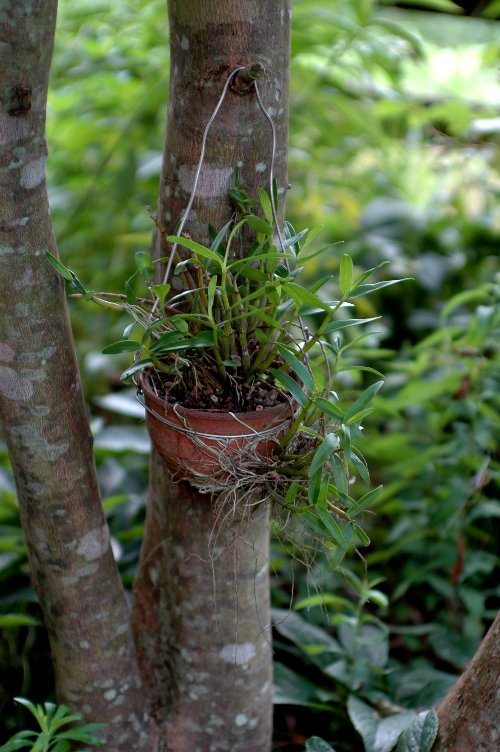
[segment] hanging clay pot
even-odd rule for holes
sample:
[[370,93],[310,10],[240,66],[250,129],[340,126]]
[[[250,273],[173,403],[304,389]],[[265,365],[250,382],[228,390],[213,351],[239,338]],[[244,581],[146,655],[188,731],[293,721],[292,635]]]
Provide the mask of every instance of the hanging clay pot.
[[260,410],[241,413],[188,409],[179,404],[173,405],[158,396],[153,389],[147,374],[142,374],[138,385],[143,393],[147,416],[147,428],[155,449],[178,480],[223,475],[227,470],[228,464],[236,467],[246,447],[254,456],[270,457],[277,441],[289,425],[292,411],[287,403]]

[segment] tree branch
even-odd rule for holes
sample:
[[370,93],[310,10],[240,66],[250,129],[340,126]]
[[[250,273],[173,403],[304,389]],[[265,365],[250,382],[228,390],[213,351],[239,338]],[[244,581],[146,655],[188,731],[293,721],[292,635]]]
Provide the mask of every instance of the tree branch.
[[50,640],[58,697],[89,720],[106,723],[107,752],[151,749],[146,736],[142,693],[124,593],[110,545],[109,534],[100,499],[92,454],[92,441],[77,368],[62,282],[45,257],[46,250],[57,253],[49,213],[45,174],[46,153],[45,132],[46,100],[58,0],[3,0],[2,5],[2,43],[0,47],[0,193],[2,197],[0,227],[0,420],[6,437],[14,473],[33,583],[37,592]]

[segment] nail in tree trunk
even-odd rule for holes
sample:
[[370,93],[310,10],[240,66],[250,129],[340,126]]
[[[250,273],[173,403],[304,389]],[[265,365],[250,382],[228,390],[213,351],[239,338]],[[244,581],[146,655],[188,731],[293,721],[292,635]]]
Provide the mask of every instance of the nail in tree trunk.
[[[272,718],[272,663],[268,582],[269,508],[260,506],[243,527],[216,524],[211,497],[198,493],[186,483],[173,484],[160,457],[152,456],[150,498],[137,584],[134,623],[144,681],[150,693],[157,720],[165,723],[168,752],[214,751],[263,752],[270,749]],[[257,62],[266,69],[258,84],[262,99],[277,128],[275,172],[279,188],[281,218],[283,214],[286,183],[290,0],[170,0],[168,6],[170,27],[171,71],[168,116],[157,218],[167,232],[173,232],[189,202],[204,132],[231,70]],[[233,213],[227,197],[233,169],[238,166],[251,195],[256,196],[258,186],[267,188],[272,154],[272,133],[252,88],[241,94],[230,89],[210,130],[195,200],[185,228],[192,238],[208,243],[208,223],[220,229]],[[168,251],[158,233],[155,240],[155,256],[164,257]]]
[[49,636],[59,698],[91,720],[107,723],[107,752],[149,749],[144,731],[144,704],[125,598],[111,549],[94,470],[91,437],[75,358],[62,281],[47,261],[45,251],[57,252],[49,214],[45,176],[46,157],[45,128],[46,99],[57,7],[57,0],[0,0],[1,34],[0,67],[0,418],[13,466],[33,582],[39,598]]

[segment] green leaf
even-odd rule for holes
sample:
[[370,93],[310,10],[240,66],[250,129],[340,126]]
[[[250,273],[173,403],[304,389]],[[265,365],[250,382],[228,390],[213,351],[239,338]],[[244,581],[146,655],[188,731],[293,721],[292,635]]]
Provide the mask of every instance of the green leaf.
[[240,268],[237,272],[237,274],[245,279],[248,279],[252,281],[262,282],[266,282],[268,279],[268,275],[260,269],[247,264]]
[[346,425],[342,425],[341,429],[342,435],[341,445],[347,462],[349,463],[351,460],[351,434],[350,427]]
[[371,541],[365,530],[356,523],[352,523],[352,528],[355,536],[357,537],[358,545],[362,546],[366,546],[370,545]]
[[305,752],[335,752],[334,748],[329,745],[329,744],[319,737],[315,736],[308,739],[306,743]]
[[[299,254],[304,253],[318,234],[320,234],[324,228],[324,225],[317,225],[308,231],[305,240],[300,249]],[[301,262],[305,261],[305,258],[300,258]],[[309,258],[316,255],[314,252]],[[333,246],[327,246],[324,250],[328,248]],[[323,248],[322,250],[318,252],[322,252]]]
[[439,723],[437,715],[434,709],[423,713],[420,713],[410,726],[400,736],[396,750],[396,752],[430,752],[433,746],[437,736]]
[[283,248],[290,248],[294,251],[298,248],[298,244],[303,237],[307,234],[308,230],[305,229],[283,240]]
[[188,348],[209,348],[213,346],[214,342],[214,335],[212,330],[208,330],[200,332],[188,340]]
[[[175,325],[182,322],[182,326],[178,329],[168,331],[152,341],[155,343],[162,342],[168,343],[172,341],[177,341],[183,337],[181,336],[188,331],[187,323],[180,319],[174,323],[173,318],[166,317],[166,318],[154,323],[160,323],[160,321],[166,322],[169,321]],[[153,324],[144,332],[143,343],[147,337],[153,330],[155,324]],[[186,328],[184,332],[184,324],[186,324]]]
[[334,454],[332,460],[333,458],[333,469],[335,481],[338,491],[342,494],[348,494],[348,479],[346,475],[346,471],[343,463],[341,458],[338,454]]
[[223,260],[219,254],[207,248],[199,243],[188,238],[173,235],[166,238],[171,243],[179,245],[193,251],[197,256],[209,259],[217,263],[221,268],[223,265]]
[[274,220],[271,202],[269,195],[264,189],[258,187],[258,194],[261,206],[267,221],[272,228]]
[[170,285],[168,283],[155,285],[150,286],[150,291],[159,298],[161,306],[163,305],[166,297],[170,290]]
[[290,295],[298,306],[302,305],[316,307],[326,311],[330,311],[330,306],[319,298],[319,297],[300,285],[290,282],[283,285],[283,286],[288,295]]
[[339,280],[340,288],[344,296],[347,296],[350,291],[352,286],[353,274],[353,265],[352,258],[347,254],[343,254],[340,264],[340,271]]
[[288,364],[304,385],[310,394],[316,391],[314,379],[307,367],[288,348],[283,345],[278,343],[277,345],[277,349],[284,361]]
[[487,302],[489,298],[489,293],[491,286],[489,283],[478,288],[462,291],[452,297],[443,308],[441,312],[441,320],[444,321],[450,315],[453,310],[462,305],[473,302]]
[[415,717],[415,713],[411,711],[397,713],[381,719],[377,727],[374,746],[374,752],[391,752],[401,733],[405,729],[411,724]]
[[320,702],[317,698],[317,684],[276,661],[274,665],[274,677],[275,691],[273,700],[274,704],[298,705],[307,707],[329,709],[325,704]]
[[380,289],[405,281],[411,280],[411,278],[403,278],[401,279],[389,280],[376,283],[372,283],[361,285],[355,286],[351,291],[349,295],[349,299],[368,295]]
[[348,549],[349,545],[339,525],[333,516],[323,507],[316,507],[315,512],[323,527],[329,534],[333,540],[337,543],[340,548],[344,550]]
[[343,366],[336,369],[336,373],[346,372],[353,371],[360,371],[370,373],[378,377],[384,378],[381,372],[374,368],[366,366],[355,365],[353,366]]
[[383,485],[379,485],[378,487],[370,491],[364,495],[352,505],[349,509],[349,513],[353,518],[369,507],[375,499],[379,496],[383,489]]
[[135,253],[135,260],[137,268],[140,274],[145,281],[151,280],[154,274],[154,266],[151,254],[147,252],[143,251],[139,251]]
[[347,707],[349,717],[355,728],[362,737],[365,749],[365,752],[374,752],[377,727],[380,719],[379,714],[370,706],[353,695],[348,698]]
[[353,417],[365,409],[376,395],[384,383],[383,381],[378,381],[373,384],[364,391],[362,393],[349,408],[345,413],[344,420],[346,423]]
[[215,294],[217,286],[217,276],[215,275],[210,278],[207,291],[208,301],[207,315],[208,313],[209,318],[212,318],[212,314],[214,302]]
[[126,352],[135,352],[141,349],[141,345],[139,342],[131,340],[121,340],[113,343],[104,348],[102,351],[103,354],[114,354]]
[[309,401],[308,396],[303,391],[298,384],[290,375],[278,370],[279,369],[270,368],[269,370],[275,381],[279,383],[286,391],[288,391],[295,401],[303,408]]
[[352,463],[355,467],[361,479],[368,485],[370,484],[370,480],[369,471],[366,463],[363,458],[351,452],[351,459]]
[[334,433],[329,433],[316,450],[311,461],[310,468],[310,475],[313,475],[319,471],[320,471],[324,464],[331,456],[339,446],[339,437]]
[[211,244],[211,250],[217,252],[225,236],[232,225],[232,221],[230,221],[224,225],[222,229],[218,232]]
[[316,648],[316,654],[343,654],[343,649],[335,638],[326,630],[319,626],[313,624],[299,614],[282,609],[273,608],[272,613],[273,621],[280,619],[275,627],[277,632],[305,652],[311,653],[311,648]]
[[136,373],[152,365],[153,365],[153,361],[148,358],[137,361],[122,373],[120,379],[123,381],[125,381],[131,377]]
[[35,618],[25,614],[9,613],[11,614],[0,614],[0,629],[15,628],[21,626],[41,626],[41,621]]
[[58,273],[66,280],[70,282],[73,281],[74,273],[65,266],[61,261],[48,251],[46,253],[46,257],[51,264]]
[[263,233],[268,236],[270,236],[273,234],[272,223],[269,222],[253,214],[249,214],[245,216],[246,223],[254,230],[257,232]]
[[[212,329],[206,331],[202,331],[191,337],[184,337],[178,332],[170,332],[159,339],[154,345],[150,347],[150,351],[156,355],[161,355],[173,352],[182,352],[194,348],[205,348],[213,346],[214,339]],[[172,335],[176,334],[175,339]]]
[[360,325],[369,323],[376,320],[378,320],[382,317],[378,316],[364,319],[358,319],[336,320],[333,321],[328,324],[323,331],[325,334],[340,330],[346,328]]
[[344,411],[337,405],[332,403],[332,402],[321,397],[315,399],[314,403],[322,413],[335,420],[341,423],[344,421]]

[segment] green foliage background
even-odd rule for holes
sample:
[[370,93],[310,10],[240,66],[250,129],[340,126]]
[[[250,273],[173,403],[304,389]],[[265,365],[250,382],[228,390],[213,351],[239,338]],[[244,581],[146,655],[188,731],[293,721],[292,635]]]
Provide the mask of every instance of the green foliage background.
[[[351,354],[356,362],[380,369],[389,376],[366,428],[365,448],[374,483],[386,486],[365,523],[373,542],[362,558],[353,559],[342,572],[332,572],[324,555],[302,568],[299,549],[275,543],[272,562],[276,660],[276,750],[303,750],[308,737],[320,736],[338,752],[389,752],[417,711],[438,703],[472,655],[498,608],[499,430],[499,297],[498,244],[500,236],[498,21],[401,10],[367,0],[295,1],[294,11],[288,216],[296,228],[325,224],[322,242],[344,242],[316,274],[337,273],[341,254],[348,251],[362,270],[389,258],[389,277],[414,277],[416,281],[382,291],[375,302],[360,301],[364,317],[382,310],[384,318]],[[118,289],[133,270],[134,252],[148,249],[152,225],[145,207],[156,203],[168,82],[167,18],[163,0],[61,0],[48,115],[50,199],[62,259],[95,289]],[[71,306],[75,335],[95,433],[98,470],[116,554],[125,583],[131,584],[142,533],[147,471],[148,439],[132,394],[118,390],[123,361],[99,354],[106,342],[120,338],[122,326],[81,303]],[[29,579],[12,478],[4,444],[0,444],[0,742],[25,722],[11,702],[17,694],[44,701],[52,695],[47,642]],[[354,393],[369,383],[360,372],[347,372],[337,388]],[[328,749],[312,739],[308,749]],[[436,4],[457,12],[452,2]]]

